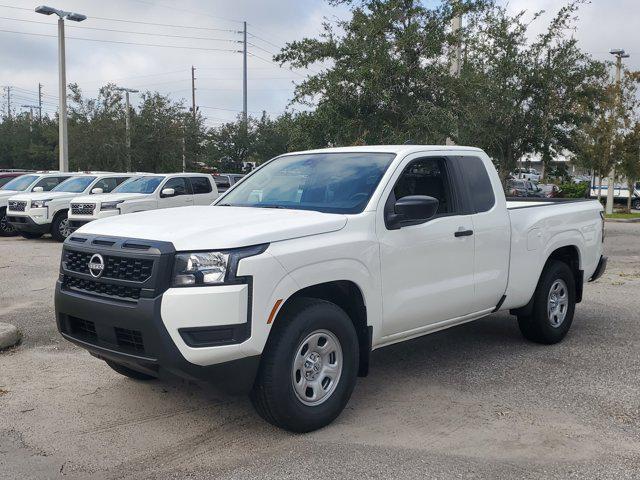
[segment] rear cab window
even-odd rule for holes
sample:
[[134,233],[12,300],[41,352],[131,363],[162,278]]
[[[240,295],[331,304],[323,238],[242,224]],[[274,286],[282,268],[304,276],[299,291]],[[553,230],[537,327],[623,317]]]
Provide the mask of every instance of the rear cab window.
[[485,212],[491,209],[495,203],[495,197],[492,185],[486,168],[481,158],[473,156],[464,156],[460,158],[460,168],[462,172],[471,203],[475,213]]
[[209,178],[202,176],[198,176],[196,177],[189,177],[193,191],[193,194],[197,195],[198,194],[206,194],[212,192],[212,186]]

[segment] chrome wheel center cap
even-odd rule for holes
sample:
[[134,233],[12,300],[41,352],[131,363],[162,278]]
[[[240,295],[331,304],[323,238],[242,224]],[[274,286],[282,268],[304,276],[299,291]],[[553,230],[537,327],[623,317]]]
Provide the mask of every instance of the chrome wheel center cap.
[[311,352],[306,357],[303,365],[304,369],[304,375],[307,380],[314,380],[319,374],[322,369],[323,364],[321,356],[316,352]]

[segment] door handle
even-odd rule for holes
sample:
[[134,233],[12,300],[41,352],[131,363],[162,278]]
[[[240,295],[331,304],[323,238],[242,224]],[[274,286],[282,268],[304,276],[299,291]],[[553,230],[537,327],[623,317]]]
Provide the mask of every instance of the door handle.
[[455,238],[456,237],[460,237],[469,236],[473,235],[473,230],[459,230],[454,233]]

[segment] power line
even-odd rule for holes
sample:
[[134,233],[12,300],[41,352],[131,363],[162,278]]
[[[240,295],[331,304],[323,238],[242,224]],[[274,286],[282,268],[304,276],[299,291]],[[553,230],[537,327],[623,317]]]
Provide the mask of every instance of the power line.
[[[214,51],[236,53],[242,53],[238,50],[216,48],[183,46],[171,45],[166,45],[146,43],[128,42],[124,41],[96,39],[66,36],[65,39],[69,39],[102,43],[122,44],[129,45],[152,47],[168,48],[193,50],[208,51]],[[57,35],[33,33],[0,29],[0,32],[25,35],[54,38],[57,38]]]
[[[65,25],[69,28],[98,31],[130,34],[174,38],[200,40],[215,41],[239,43],[241,40],[220,38],[204,37],[198,37],[182,35],[177,35],[162,33],[138,32],[134,31],[113,29],[94,27],[90,27],[68,24],[70,25]],[[56,25],[50,22],[13,18],[0,16],[0,19],[45,25],[50,26],[54,26]]]

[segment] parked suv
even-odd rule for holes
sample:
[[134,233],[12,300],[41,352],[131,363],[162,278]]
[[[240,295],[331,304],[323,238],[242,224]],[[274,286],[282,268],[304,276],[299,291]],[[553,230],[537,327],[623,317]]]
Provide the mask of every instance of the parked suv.
[[218,196],[218,192],[213,182],[210,175],[194,173],[177,173],[175,174],[157,174],[141,176],[125,182],[108,195],[97,195],[76,197],[71,202],[71,207],[69,216],[70,226],[74,230],[91,221],[112,216],[143,211],[175,207],[195,205],[210,205]]
[[39,172],[33,173],[25,174],[11,180],[0,188],[0,236],[11,236],[16,235],[16,230],[11,226],[7,220],[7,213],[8,199],[22,192],[43,192],[50,191],[60,183],[66,180],[74,174],[54,172]]
[[25,238],[39,238],[45,233],[50,233],[55,240],[62,241],[71,233],[67,216],[71,199],[82,193],[100,194],[110,192],[120,184],[130,178],[132,174],[120,173],[84,173],[75,175],[58,185],[49,192],[36,192],[17,195],[10,198],[7,213],[8,222]]

